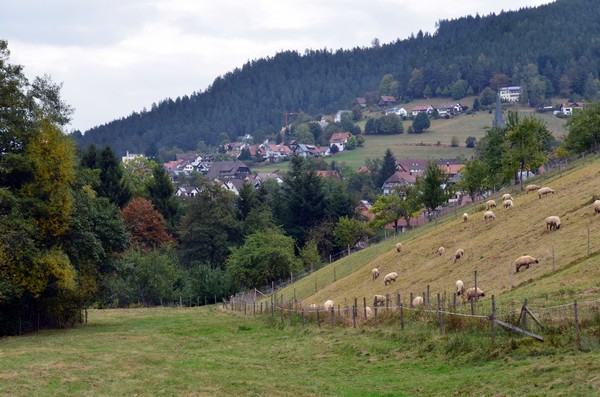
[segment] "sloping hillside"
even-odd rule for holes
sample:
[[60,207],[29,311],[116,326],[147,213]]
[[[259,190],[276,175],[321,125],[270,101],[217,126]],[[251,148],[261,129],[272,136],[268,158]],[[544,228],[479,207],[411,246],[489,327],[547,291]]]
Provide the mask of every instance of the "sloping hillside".
[[[362,301],[363,296],[369,299],[375,294],[400,294],[407,298],[409,293],[420,294],[429,286],[433,297],[438,292],[452,294],[456,279],[462,279],[467,287],[473,286],[474,271],[477,270],[478,286],[487,293],[515,301],[524,298],[556,302],[600,296],[600,215],[593,215],[592,194],[600,195],[600,159],[593,159],[586,166],[551,177],[539,183],[553,188],[557,193],[539,199],[537,193],[512,192],[515,203],[514,209],[495,208],[496,220],[485,223],[483,219],[484,203],[479,203],[459,210],[459,219],[448,219],[426,233],[407,233],[398,239],[403,242],[403,252],[397,253],[391,241],[369,249],[386,251],[365,263],[353,255],[344,259],[359,269],[307,297],[299,293],[313,288],[315,279],[329,277],[333,266],[348,266],[340,263],[332,264],[282,292],[286,296],[292,296],[291,288],[296,288],[304,304],[321,303],[327,299],[342,303],[345,297],[350,303],[355,297]],[[540,263],[514,274],[514,260],[521,255],[531,255],[539,259]],[[558,231],[546,231],[545,218],[550,215],[558,215],[563,222]],[[401,275],[395,283],[384,287],[383,276],[393,270]],[[459,247],[465,250],[465,257],[453,264],[453,254]],[[370,272],[376,266],[382,274],[378,280],[373,281]],[[460,216],[465,209],[470,215],[469,221],[465,223]],[[436,252],[439,246],[446,247],[446,254],[440,257]],[[588,226],[590,231],[591,254],[588,258]],[[494,196],[499,203],[501,192]],[[555,270],[553,274],[553,252]]]

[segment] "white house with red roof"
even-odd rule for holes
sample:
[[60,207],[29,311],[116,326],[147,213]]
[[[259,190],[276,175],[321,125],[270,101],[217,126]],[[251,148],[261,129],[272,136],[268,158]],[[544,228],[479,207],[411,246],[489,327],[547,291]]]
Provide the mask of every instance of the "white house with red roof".
[[338,151],[340,152],[344,150],[347,144],[348,140],[351,135],[349,132],[343,132],[339,133],[335,133],[331,136],[330,141],[330,147],[334,145],[338,147]]
[[416,116],[420,113],[423,113],[430,114],[433,112],[434,108],[429,104],[422,104],[424,105],[420,105],[414,106],[411,112],[412,116]]

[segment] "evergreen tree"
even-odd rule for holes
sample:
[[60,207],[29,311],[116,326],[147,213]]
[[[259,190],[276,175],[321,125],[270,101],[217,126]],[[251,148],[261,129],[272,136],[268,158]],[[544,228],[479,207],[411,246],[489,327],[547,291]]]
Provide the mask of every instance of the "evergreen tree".
[[387,179],[393,175],[396,171],[396,160],[393,154],[388,147],[384,155],[383,160],[380,171],[379,178],[377,182],[377,188],[381,188]]
[[99,196],[108,198],[110,202],[114,203],[121,208],[125,206],[131,197],[131,192],[124,182],[123,177],[123,170],[122,165],[114,154],[110,146],[106,145],[100,153],[97,160],[97,166],[100,171],[100,183],[98,187],[98,192]]
[[420,200],[423,205],[429,212],[429,213],[434,215],[436,221],[437,223],[437,208],[443,204],[446,203],[448,196],[443,187],[447,182],[447,175],[434,161],[429,161],[422,177],[418,181],[418,185]]
[[174,230],[178,223],[180,208],[179,202],[175,196],[176,188],[164,167],[160,165],[155,165],[152,170],[152,178],[146,179],[146,187],[149,198],[158,212],[162,215],[164,219],[172,230]]

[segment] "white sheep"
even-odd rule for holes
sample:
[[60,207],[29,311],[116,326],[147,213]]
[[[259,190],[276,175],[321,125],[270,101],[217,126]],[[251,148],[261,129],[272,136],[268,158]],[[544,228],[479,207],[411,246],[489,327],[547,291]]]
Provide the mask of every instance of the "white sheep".
[[557,216],[550,216],[546,218],[546,224],[547,230],[555,230],[560,229],[561,223],[561,219]]
[[316,311],[318,309],[318,305],[313,303],[314,304],[310,304],[309,308],[314,311]]
[[502,195],[502,200],[503,202],[507,200],[512,200],[512,198],[511,194],[507,193],[506,193]]
[[495,215],[493,211],[486,211],[484,214],[484,221],[487,223],[488,220],[494,220],[496,219]]
[[471,301],[472,299],[485,296],[485,293],[479,288],[477,288],[477,294],[475,293],[475,289],[476,288],[472,287],[468,289],[467,289],[465,293],[468,301]]
[[328,300],[324,302],[323,306],[326,311],[330,311],[333,307],[334,309],[334,302],[332,300]]
[[368,320],[368,318],[372,318],[373,316],[373,312],[371,308],[367,306],[366,305],[365,310],[367,318]]
[[388,273],[384,278],[384,285],[387,285],[391,283],[391,282],[395,282],[398,277],[398,273],[396,272],[390,272],[392,273]]
[[374,280],[377,279],[380,273],[378,269],[377,268],[373,268],[371,272],[372,276],[373,281]]
[[514,204],[512,199],[508,199],[503,201],[503,208],[514,208]]
[[594,214],[596,214],[600,213],[600,200],[595,200],[593,204],[594,212]]
[[445,251],[445,248],[442,246],[440,246],[437,251],[438,255],[440,256],[444,255]]
[[527,270],[528,269],[530,265],[535,263],[539,263],[539,260],[533,257],[528,255],[525,255],[520,257],[515,260],[515,264],[516,272],[520,272],[519,271],[520,268],[525,266]]
[[457,296],[464,294],[464,284],[462,280],[457,280],[455,284],[456,288],[456,292]]
[[464,213],[463,216],[463,221],[466,222],[467,222],[469,217],[468,213]]
[[540,199],[544,196],[551,193],[554,194],[555,192],[554,190],[548,187],[543,187],[538,190],[538,195]]
[[374,295],[373,306],[375,307],[380,306],[384,306],[386,303],[386,296],[382,295]]
[[459,259],[461,259],[464,255],[464,250],[462,249],[458,249],[455,253],[453,263],[454,263]]
[[396,243],[395,247],[398,253],[401,252],[402,248],[402,243]]
[[413,299],[412,304],[412,306],[415,307],[422,306],[424,302],[422,297],[421,296],[417,296]]
[[526,190],[525,188],[527,194],[531,191],[539,190],[540,188],[540,186],[533,184],[531,184],[526,186]]
[[486,203],[486,210],[490,210],[492,208],[496,208],[497,206],[496,201],[492,199],[493,200],[488,200]]

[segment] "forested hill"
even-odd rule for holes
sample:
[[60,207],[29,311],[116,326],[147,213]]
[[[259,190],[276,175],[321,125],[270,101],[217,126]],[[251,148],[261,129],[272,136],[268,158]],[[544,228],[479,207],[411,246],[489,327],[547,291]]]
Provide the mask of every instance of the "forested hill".
[[[254,60],[218,78],[204,91],[172,99],[164,99],[150,109],[91,129],[83,135],[75,133],[80,146],[110,144],[117,153],[128,151],[145,153],[149,147],[195,149],[200,141],[215,146],[221,133],[227,133],[231,139],[249,132],[259,141],[281,129],[284,112],[304,113],[314,116],[352,107],[355,98],[363,96],[373,102],[381,95],[392,95],[401,100],[438,96],[459,98],[472,92],[476,94],[489,86],[494,89],[499,85],[523,85],[528,99],[537,104],[557,95],[579,99],[597,98],[600,54],[600,0],[559,0],[547,5],[485,16],[468,16],[453,20],[441,20],[434,35],[421,33],[392,43],[348,50],[308,50],[302,55],[293,51],[284,51],[270,58]],[[394,84],[381,84],[385,75],[392,75]]]

